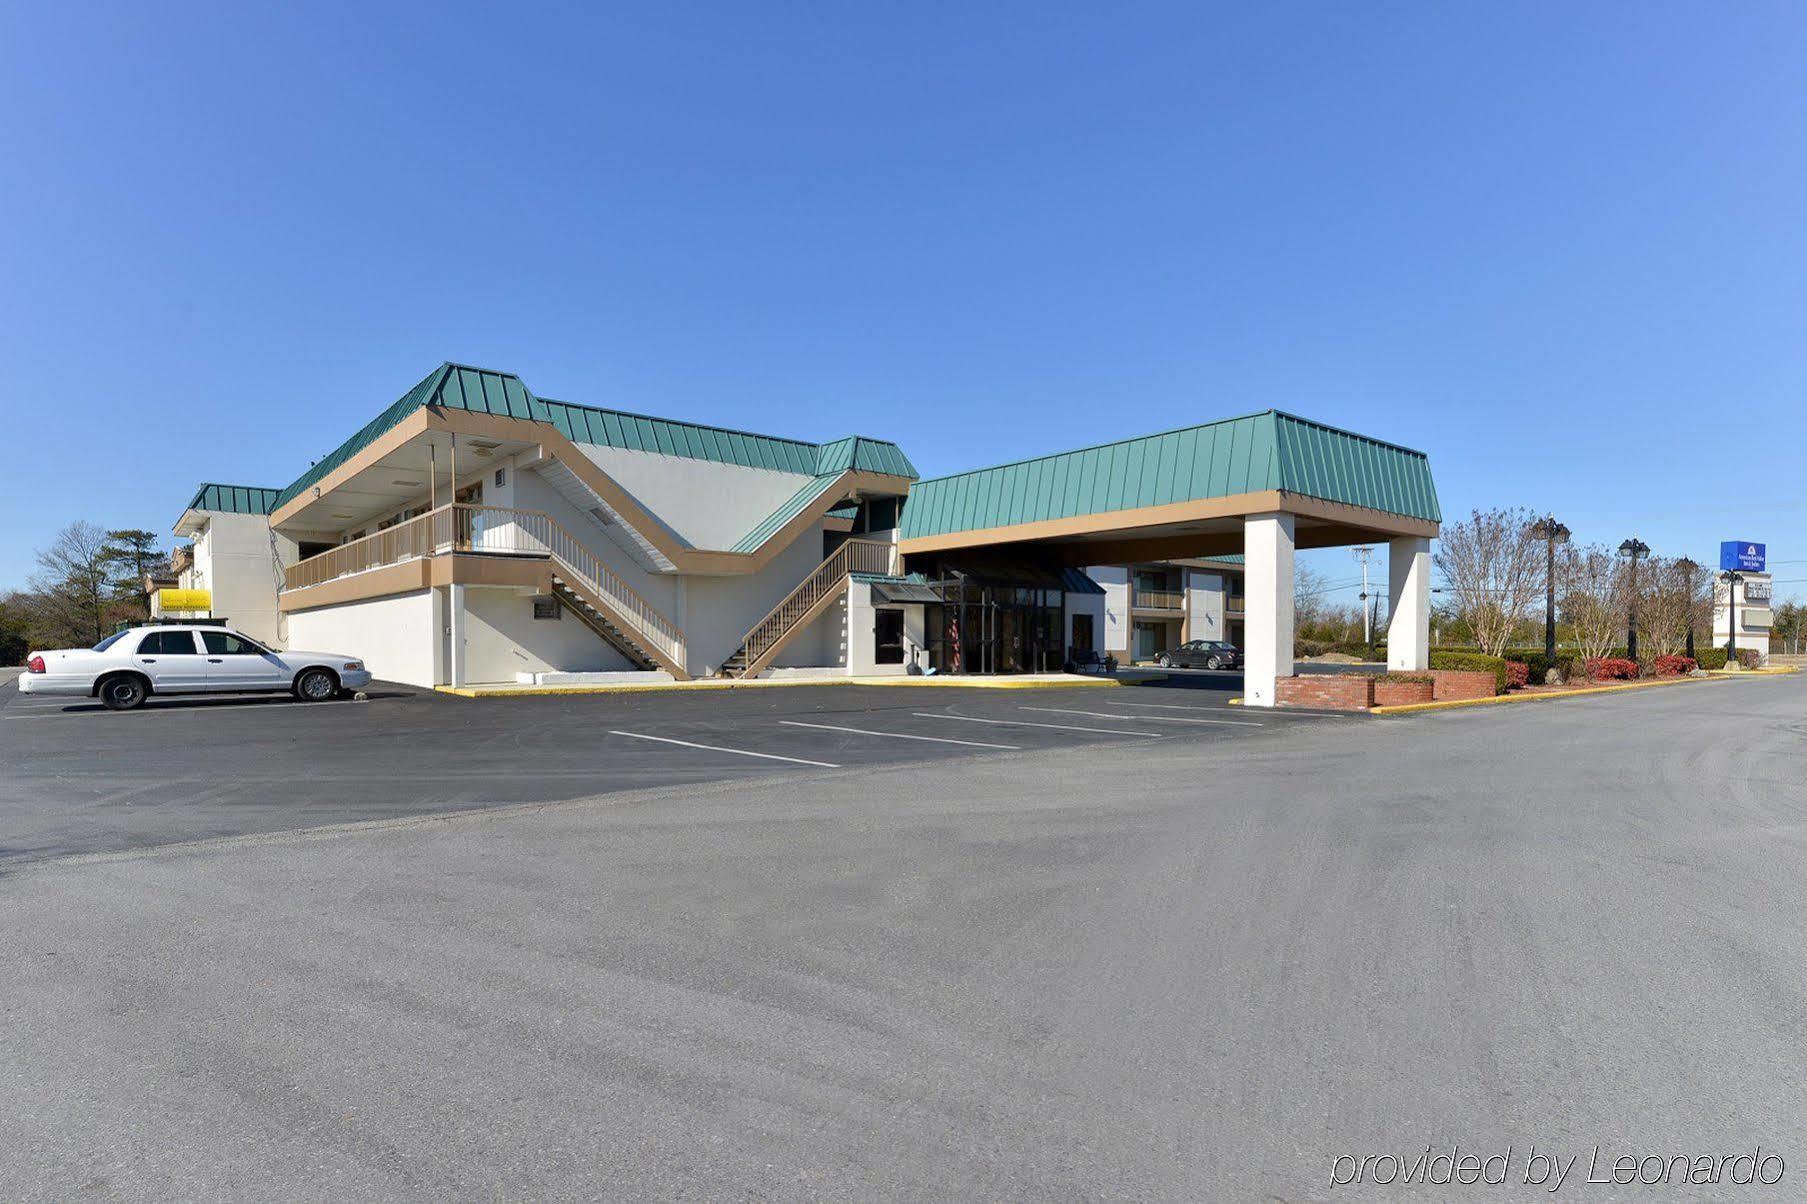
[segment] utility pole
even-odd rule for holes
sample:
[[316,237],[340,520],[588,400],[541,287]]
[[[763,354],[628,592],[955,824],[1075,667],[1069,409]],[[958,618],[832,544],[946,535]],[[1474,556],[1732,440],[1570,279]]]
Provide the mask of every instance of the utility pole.
[[1569,529],[1548,514],[1532,526],[1532,533],[1547,542],[1545,651],[1546,661],[1553,664],[1556,656],[1555,587],[1556,578],[1555,551],[1557,543],[1566,541],[1570,535]]
[[1637,618],[1638,578],[1637,567],[1640,556],[1648,556],[1651,549],[1635,536],[1622,542],[1618,550],[1620,554],[1630,559],[1630,594],[1628,604],[1628,632],[1627,655],[1630,660],[1637,660]]
[[1364,623],[1364,642],[1371,650],[1373,646],[1373,622],[1369,605],[1369,595],[1368,574],[1370,559],[1373,550],[1372,546],[1358,546],[1351,549],[1353,556],[1361,565],[1363,577],[1361,595],[1362,608]]

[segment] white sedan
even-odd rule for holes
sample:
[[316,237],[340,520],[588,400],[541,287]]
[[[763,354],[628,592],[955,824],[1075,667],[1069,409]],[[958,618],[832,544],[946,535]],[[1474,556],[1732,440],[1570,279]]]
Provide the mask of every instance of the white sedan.
[[21,693],[99,697],[110,710],[137,708],[149,695],[219,692],[292,692],[303,701],[323,701],[367,685],[372,678],[361,660],[343,654],[293,651],[277,652],[222,626],[190,623],[139,625],[114,634],[90,649],[65,649],[31,653],[19,682]]

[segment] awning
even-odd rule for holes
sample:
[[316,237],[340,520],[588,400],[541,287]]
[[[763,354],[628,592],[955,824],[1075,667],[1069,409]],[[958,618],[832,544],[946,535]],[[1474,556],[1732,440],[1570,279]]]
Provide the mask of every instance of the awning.
[[913,604],[922,603],[938,603],[942,601],[940,595],[928,586],[907,582],[875,582],[870,585],[874,602],[903,603]]

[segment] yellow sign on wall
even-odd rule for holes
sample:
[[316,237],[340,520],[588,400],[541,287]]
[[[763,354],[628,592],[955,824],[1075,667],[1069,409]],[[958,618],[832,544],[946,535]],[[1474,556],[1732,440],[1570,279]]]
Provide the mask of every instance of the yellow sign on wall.
[[162,612],[177,611],[211,611],[211,594],[209,590],[170,588],[162,588],[157,591],[158,610]]

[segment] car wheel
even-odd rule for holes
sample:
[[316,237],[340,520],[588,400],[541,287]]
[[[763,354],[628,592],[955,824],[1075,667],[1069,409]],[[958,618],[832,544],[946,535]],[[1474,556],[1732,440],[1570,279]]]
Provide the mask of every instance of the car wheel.
[[294,681],[294,693],[303,701],[318,702],[330,700],[338,694],[338,682],[330,671],[318,668],[312,668],[303,671]]
[[1163,653],[1156,658],[1156,663],[1158,667],[1166,668],[1171,667],[1171,658]]
[[134,709],[143,703],[149,691],[146,681],[136,674],[125,673],[106,678],[100,684],[98,692],[103,703],[108,709],[119,711]]
[[1205,668],[1211,670],[1218,670],[1221,666],[1220,659],[1214,656],[1207,659],[1205,663]]

